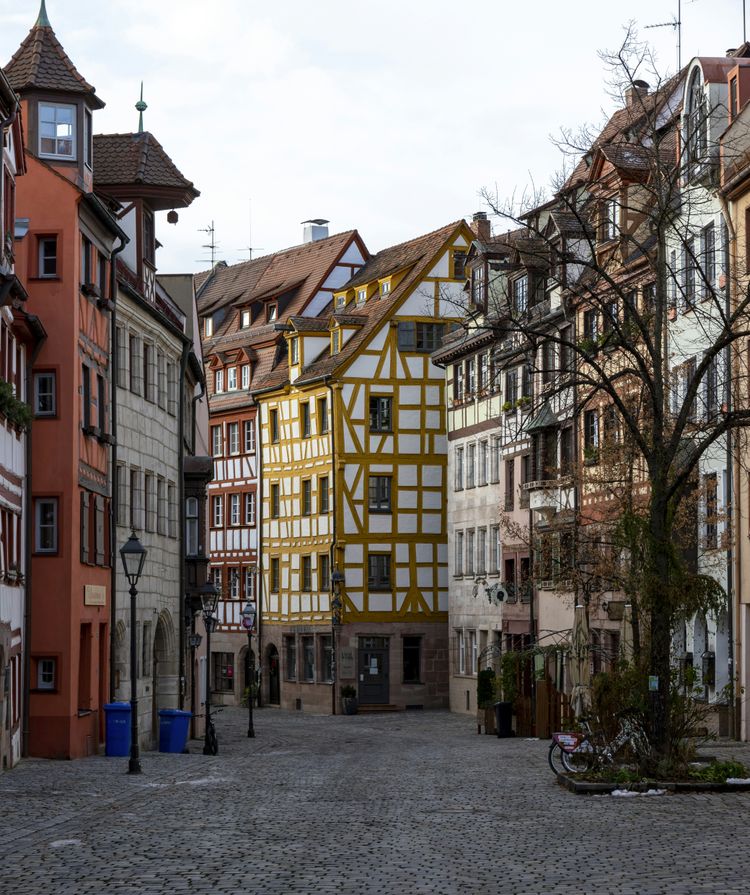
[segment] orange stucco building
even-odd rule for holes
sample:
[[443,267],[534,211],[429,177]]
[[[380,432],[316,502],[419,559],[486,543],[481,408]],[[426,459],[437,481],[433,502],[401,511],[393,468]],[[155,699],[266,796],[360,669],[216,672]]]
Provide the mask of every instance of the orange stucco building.
[[111,259],[128,240],[105,205],[93,193],[93,118],[103,103],[70,61],[50,26],[43,4],[38,20],[4,71],[10,83],[21,98],[26,129],[27,176],[18,180],[17,216],[28,220],[28,230],[16,247],[17,270],[29,293],[29,310],[46,320],[48,337],[34,363],[34,432],[31,483],[30,643],[31,649],[28,748],[31,755],[74,759],[97,751],[103,738],[103,704],[107,702],[110,610],[110,429]]

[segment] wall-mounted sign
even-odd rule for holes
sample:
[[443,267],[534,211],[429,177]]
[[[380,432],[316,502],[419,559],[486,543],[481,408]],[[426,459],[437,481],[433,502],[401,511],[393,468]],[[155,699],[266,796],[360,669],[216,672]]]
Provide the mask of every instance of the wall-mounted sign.
[[355,657],[354,650],[350,648],[344,648],[340,650],[339,660],[340,676],[341,678],[350,679],[355,677]]
[[89,606],[106,606],[106,586],[84,585],[84,605]]

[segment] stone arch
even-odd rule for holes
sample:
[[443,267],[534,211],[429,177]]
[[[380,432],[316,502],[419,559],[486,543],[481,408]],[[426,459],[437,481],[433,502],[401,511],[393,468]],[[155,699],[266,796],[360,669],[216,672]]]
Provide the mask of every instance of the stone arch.
[[176,632],[171,614],[167,610],[163,610],[157,620],[153,641],[153,661],[152,665],[153,679],[153,700],[154,714],[160,709],[171,708],[177,708],[179,701],[179,661]]

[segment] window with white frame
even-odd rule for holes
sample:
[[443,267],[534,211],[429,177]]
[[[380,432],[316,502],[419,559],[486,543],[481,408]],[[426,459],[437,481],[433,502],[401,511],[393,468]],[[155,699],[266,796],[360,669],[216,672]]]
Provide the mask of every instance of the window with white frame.
[[245,494],[245,524],[247,525],[254,526],[256,522],[256,492],[249,492]]
[[223,526],[223,495],[215,495],[212,499],[212,521],[213,527],[218,528]]
[[239,526],[241,521],[240,512],[240,494],[230,494],[230,524],[233,526]]
[[466,488],[471,488],[475,487],[476,477],[476,443],[471,443],[467,445],[466,474]]
[[244,598],[247,600],[254,600],[255,596],[255,574],[252,567],[244,567]]
[[227,369],[227,390],[232,391],[237,390],[238,386],[237,373],[237,366],[232,366]]
[[250,327],[251,323],[251,315],[250,310],[242,310],[240,317],[240,325],[241,329],[246,329]]
[[222,425],[213,426],[211,430],[212,436],[212,455],[215,457],[221,457],[223,453]]
[[57,667],[57,662],[55,658],[41,658],[37,660],[37,674],[36,687],[40,690],[52,690],[56,689]]
[[76,106],[67,104],[46,102],[39,102],[39,153],[41,157],[65,160],[75,160],[77,151],[76,142]]
[[475,574],[475,532],[472,528],[466,531],[466,561],[465,566],[467,575],[472,576]]
[[249,389],[250,385],[250,364],[246,364],[241,366],[241,388],[245,390]]
[[464,531],[456,531],[455,534],[454,548],[455,552],[454,557],[454,572],[455,576],[462,576],[464,572]]
[[58,498],[37,498],[35,502],[35,552],[51,554],[58,552]]
[[478,486],[484,486],[487,484],[488,462],[488,444],[487,440],[479,441],[478,468]]
[[471,663],[469,673],[473,675],[477,673],[478,652],[476,631],[469,631],[469,655]]
[[224,393],[224,369],[220,369],[215,371],[215,393]]
[[466,647],[464,634],[462,630],[457,631],[458,651],[458,674],[466,674]]
[[370,591],[387,590],[391,590],[391,553],[368,553],[368,587]]
[[229,595],[231,599],[240,599],[240,578],[239,569],[235,567],[231,567],[228,571],[229,579]]
[[490,529],[489,558],[489,572],[496,575],[500,569],[500,525],[492,525]]
[[212,337],[213,333],[213,317],[206,317],[204,320],[204,337],[208,338]]
[[455,447],[455,471],[454,490],[458,491],[463,490],[464,484],[464,447]]
[[40,278],[54,278],[58,276],[57,251],[57,236],[45,236],[38,239],[38,259],[37,276]]
[[56,416],[56,373],[53,371],[47,371],[34,373],[34,412],[36,417]]
[[239,422],[230,422],[227,427],[229,454],[232,455],[236,455],[240,453]]
[[477,553],[476,570],[478,575],[482,575],[486,574],[486,542],[487,530],[484,526],[477,530]]
[[244,423],[244,449],[245,453],[254,453],[256,448],[255,435],[255,424],[254,420],[246,420]]
[[500,459],[501,453],[500,438],[494,435],[491,441],[490,460],[490,481],[493,483],[498,483],[500,476]]

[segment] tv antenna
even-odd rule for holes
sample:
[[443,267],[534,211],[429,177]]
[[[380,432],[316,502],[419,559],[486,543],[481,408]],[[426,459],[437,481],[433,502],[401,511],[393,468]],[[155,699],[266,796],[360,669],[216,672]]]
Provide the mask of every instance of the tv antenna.
[[198,232],[201,232],[209,234],[209,242],[201,246],[200,248],[209,249],[211,253],[211,267],[215,267],[216,253],[218,248],[218,244],[215,239],[215,225],[213,219],[207,228],[199,228]]
[[681,29],[682,25],[681,14],[681,10],[682,0],[678,0],[677,9],[677,16],[672,21],[653,24],[644,26],[644,30],[649,29],[669,27],[676,29],[677,35],[677,68],[679,72],[682,68],[681,61]]
[[249,230],[248,228],[249,245],[237,250],[241,252],[249,252],[249,260],[253,261],[253,253],[256,251],[263,251],[263,247],[254,247],[252,241],[252,200],[248,199],[249,209]]

